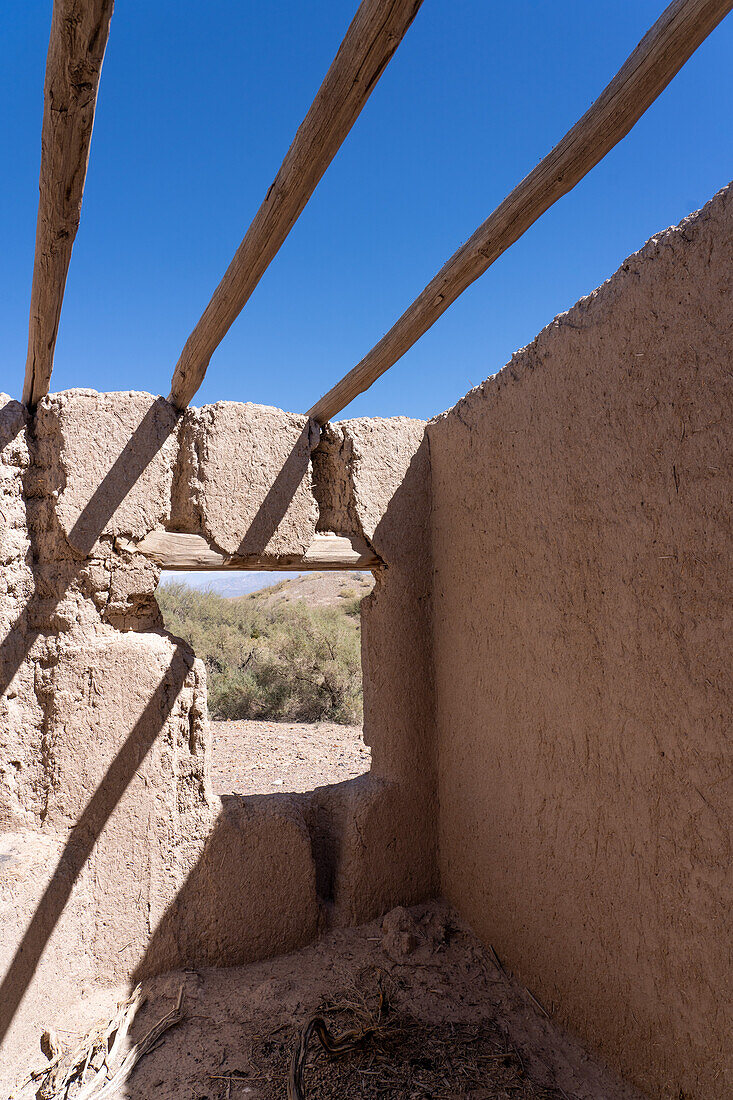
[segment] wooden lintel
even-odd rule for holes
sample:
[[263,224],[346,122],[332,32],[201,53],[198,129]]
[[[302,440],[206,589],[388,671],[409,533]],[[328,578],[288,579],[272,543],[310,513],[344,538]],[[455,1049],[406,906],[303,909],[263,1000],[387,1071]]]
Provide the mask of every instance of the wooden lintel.
[[321,425],[334,417],[404,355],[462,293],[557,200],[567,193],[625,136],[697,48],[733,7],[733,0],[673,0],[589,110],[448,261],[408,309],[371,351],[309,410],[308,415]]
[[331,66],[263,202],[210,301],[186,343],[174,371],[169,401],[181,409],[189,404],[204,379],[211,356],[246,303],[311,196],[321,178],[355,122],[380,77],[421,6],[422,0],[362,0]]
[[115,0],[54,0],[51,31],[46,66],[37,224],[29,326],[29,340],[23,392],[23,401],[31,407],[48,393],[65,286],[72,249],[79,223],[101,69]]
[[326,533],[316,534],[304,554],[273,557],[269,555],[240,557],[224,554],[211,546],[206,539],[198,535],[161,531],[154,531],[137,543],[119,541],[122,548],[142,553],[167,570],[184,571],[229,570],[312,570],[316,571],[357,569],[370,570],[385,565],[363,538]]

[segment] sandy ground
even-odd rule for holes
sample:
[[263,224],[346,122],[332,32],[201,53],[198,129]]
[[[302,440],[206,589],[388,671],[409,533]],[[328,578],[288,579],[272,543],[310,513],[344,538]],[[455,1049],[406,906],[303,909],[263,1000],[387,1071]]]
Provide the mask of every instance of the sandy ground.
[[[326,1057],[315,1040],[309,1047],[302,1080],[305,1100],[553,1100],[639,1100],[638,1095],[618,1081],[573,1040],[559,1030],[447,906],[438,902],[408,910],[394,909],[382,922],[332,933],[298,953],[239,968],[174,972],[147,983],[147,999],[133,1023],[129,1038],[136,1042],[173,1008],[182,989],[182,1020],[165,1033],[158,1045],[141,1059],[125,1086],[113,1095],[137,1100],[285,1100],[290,1062],[303,1028],[314,1015],[321,1015],[335,1034],[372,1028],[359,1049],[334,1058]],[[15,1095],[31,1096],[39,1082]],[[63,1036],[71,1049],[74,1036]]]
[[350,779],[369,771],[371,754],[363,742],[361,728],[327,723],[302,724],[256,721],[213,721],[212,785],[217,794],[255,794],[309,791],[317,787]]
[[[336,1036],[352,1031],[365,1036],[359,1047],[332,1059],[313,1037],[309,1045],[298,1100],[631,1100],[640,1099],[547,1018],[541,1005],[512,978],[447,905],[435,902],[409,910],[396,908],[381,921],[359,928],[335,931],[299,952],[239,968],[176,971],[145,983],[145,1001],[133,1021],[127,1045],[139,1041],[174,1007],[182,989],[182,1017],[140,1061],[127,1082],[109,1096],[125,1100],[286,1100],[292,1056],[305,1025],[318,1014]],[[213,781],[217,793],[254,793],[302,791],[355,776],[369,769],[369,754],[358,727],[239,721],[214,723]],[[99,989],[90,999],[67,1006],[62,1019],[49,1022],[70,1054],[91,1020],[98,1017],[103,1028],[130,989]],[[28,1072],[45,1064],[37,1046],[37,1055],[14,1076],[18,1100],[41,1096],[42,1077],[18,1089]],[[85,1080],[101,1067],[104,1047],[95,1049]]]

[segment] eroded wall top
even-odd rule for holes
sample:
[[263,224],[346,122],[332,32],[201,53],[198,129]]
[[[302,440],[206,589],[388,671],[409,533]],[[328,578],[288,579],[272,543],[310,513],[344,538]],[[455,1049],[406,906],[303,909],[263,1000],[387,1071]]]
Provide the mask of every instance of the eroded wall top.
[[56,535],[61,535],[73,556],[97,556],[99,540],[120,538],[137,544],[149,533],[163,529],[199,535],[220,553],[258,560],[303,555],[317,530],[360,535],[376,548],[379,525],[384,550],[398,553],[399,538],[384,519],[423,438],[425,422],[405,418],[353,420],[325,427],[322,440],[307,417],[247,403],[223,402],[179,414],[163,399],[139,392],[99,393],[89,390],[72,390],[46,397],[38,407],[34,428],[36,462],[43,472],[40,492],[51,502]]

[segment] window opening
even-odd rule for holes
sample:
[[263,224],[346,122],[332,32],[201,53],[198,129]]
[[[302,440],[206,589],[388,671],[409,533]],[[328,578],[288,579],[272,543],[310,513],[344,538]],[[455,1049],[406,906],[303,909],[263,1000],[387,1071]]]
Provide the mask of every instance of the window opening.
[[370,573],[353,571],[299,572],[163,572],[156,595],[168,632],[187,641],[206,666],[212,737],[212,785],[217,794],[258,794],[305,791],[354,778],[370,770],[370,753],[363,740],[363,703],[361,657],[361,601],[372,589],[375,580]]

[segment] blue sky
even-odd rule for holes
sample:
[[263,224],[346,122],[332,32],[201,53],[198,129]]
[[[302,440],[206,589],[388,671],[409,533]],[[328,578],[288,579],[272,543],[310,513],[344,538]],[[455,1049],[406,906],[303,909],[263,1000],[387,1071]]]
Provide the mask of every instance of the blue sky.
[[[196,404],[223,399],[250,400],[302,412],[368,351],[449,256],[586,109],[664,8],[661,0],[493,4],[486,0],[424,1],[421,11],[289,238],[212,361]],[[102,80],[81,224],[73,255],[57,348],[53,388],[142,389],[167,394],[177,356],[250,223],[331,61],[356,6],[355,0],[282,0],[278,3],[117,0]],[[618,148],[465,293],[422,340],[343,415],[435,415],[501,366],[555,316],[606,278],[651,235],[699,207],[732,176],[730,105],[733,100],[733,18],[727,17]],[[19,396],[24,368],[36,213],[43,75],[52,3],[28,0],[3,12],[3,170],[0,176],[3,254],[0,276],[0,388]]]

